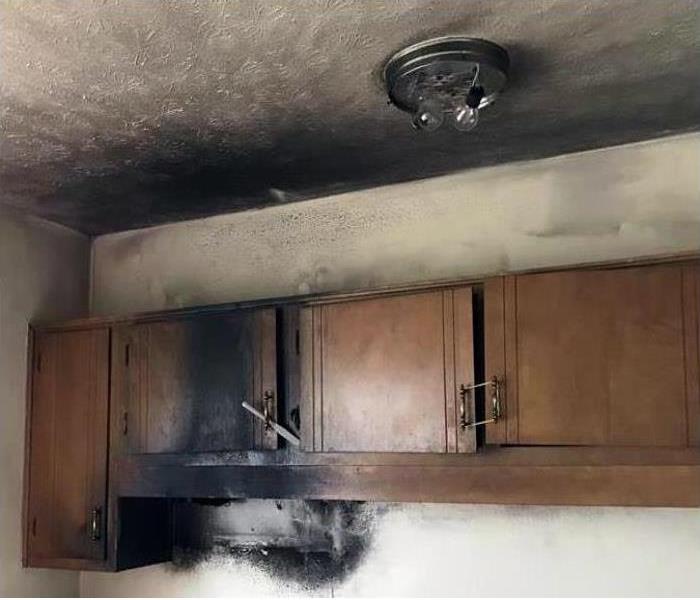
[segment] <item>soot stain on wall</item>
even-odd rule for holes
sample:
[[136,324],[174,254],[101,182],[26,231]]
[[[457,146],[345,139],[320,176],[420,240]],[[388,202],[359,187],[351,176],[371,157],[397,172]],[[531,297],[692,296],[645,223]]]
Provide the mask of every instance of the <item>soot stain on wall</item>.
[[231,501],[187,500],[178,502],[175,507],[175,539],[171,568],[177,571],[190,570],[212,561],[234,564],[244,562],[284,585],[298,586],[310,590],[326,585],[342,583],[361,565],[372,545],[377,519],[388,510],[385,504],[345,501],[295,500],[260,500]]

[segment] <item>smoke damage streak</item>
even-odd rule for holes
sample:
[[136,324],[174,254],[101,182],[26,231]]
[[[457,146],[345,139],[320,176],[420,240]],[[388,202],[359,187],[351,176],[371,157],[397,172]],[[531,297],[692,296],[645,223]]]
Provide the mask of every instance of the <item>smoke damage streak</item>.
[[324,585],[341,583],[359,567],[372,544],[376,521],[386,510],[385,504],[342,501],[331,502],[307,500],[250,500],[223,502],[208,500],[184,500],[175,505],[175,538],[172,567],[176,570],[189,570],[208,562],[244,561],[275,579],[307,589],[315,589]]

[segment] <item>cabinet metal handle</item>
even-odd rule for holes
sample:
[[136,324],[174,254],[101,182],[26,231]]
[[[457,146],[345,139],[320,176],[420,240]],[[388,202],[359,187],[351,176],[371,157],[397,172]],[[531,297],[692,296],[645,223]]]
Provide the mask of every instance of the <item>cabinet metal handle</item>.
[[272,429],[271,424],[271,417],[274,411],[273,410],[274,392],[270,390],[266,390],[263,394],[263,413],[265,424],[265,431]]
[[102,521],[102,507],[96,507],[92,509],[90,517],[90,537],[91,541],[98,541],[101,539]]
[[[477,384],[467,385],[460,385],[460,425],[462,429],[471,428],[481,425],[498,422],[502,415],[501,406],[501,382],[495,375],[491,380]],[[466,405],[468,397],[473,390],[481,387],[491,387],[491,400],[492,406],[490,419],[474,422],[468,421],[466,414]]]

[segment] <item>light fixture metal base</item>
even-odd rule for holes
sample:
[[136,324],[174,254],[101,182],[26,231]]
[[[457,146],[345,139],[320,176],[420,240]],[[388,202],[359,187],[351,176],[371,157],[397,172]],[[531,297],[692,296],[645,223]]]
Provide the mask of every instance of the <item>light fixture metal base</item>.
[[509,60],[507,51],[495,43],[482,39],[463,37],[442,37],[424,41],[410,46],[398,52],[389,59],[384,70],[384,78],[390,102],[403,111],[415,113],[421,103],[427,100],[440,103],[446,112],[450,112],[463,102],[472,87],[476,85],[483,87],[483,94],[477,108],[482,108],[491,103],[504,87],[508,78]]

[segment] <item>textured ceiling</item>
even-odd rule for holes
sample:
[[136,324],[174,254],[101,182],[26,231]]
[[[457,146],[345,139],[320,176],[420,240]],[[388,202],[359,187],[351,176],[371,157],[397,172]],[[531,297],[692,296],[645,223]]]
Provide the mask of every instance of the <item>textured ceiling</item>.
[[[466,168],[539,157],[700,129],[700,3],[696,0],[601,0],[379,0],[177,1],[60,1],[0,0],[0,203],[94,234],[316,197],[332,193],[431,176]],[[478,129],[461,135],[447,127],[431,134],[411,130],[408,116],[386,105],[379,73],[387,57],[408,43],[447,33],[488,38],[506,47],[511,54],[512,82],[498,103],[483,112]]]

